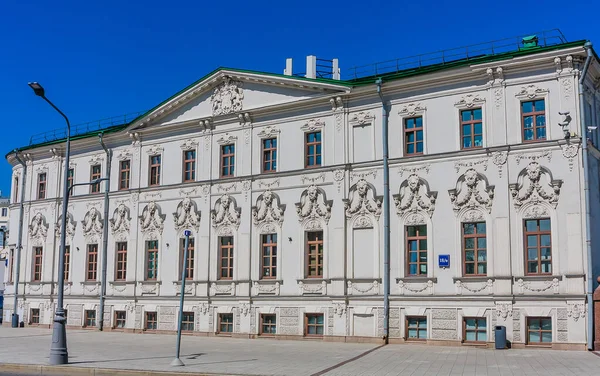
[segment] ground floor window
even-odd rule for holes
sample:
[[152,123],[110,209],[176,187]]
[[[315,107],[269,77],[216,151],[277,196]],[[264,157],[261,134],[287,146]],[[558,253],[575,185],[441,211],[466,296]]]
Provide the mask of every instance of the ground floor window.
[[145,312],[145,329],[148,330],[156,330],[157,328],[157,313],[155,312]]
[[39,324],[40,322],[40,310],[38,309],[31,309],[30,314],[30,324]]
[[305,330],[304,332],[306,336],[323,336],[324,332],[324,317],[322,313],[305,313]]
[[96,311],[94,310],[85,310],[85,314],[84,319],[85,317],[84,326],[85,327],[95,327],[96,325]]
[[116,311],[115,314],[115,319],[114,328],[118,328],[121,329],[125,328],[126,322],[126,311]]
[[486,318],[464,318],[463,324],[464,332],[463,338],[465,342],[487,342]]
[[406,340],[427,340],[427,318],[423,316],[424,317],[418,316],[408,316],[406,319]]
[[232,333],[233,331],[233,314],[231,313],[221,313],[223,314],[219,314],[219,319],[218,332],[221,333]]
[[276,334],[276,315],[274,314],[262,314],[261,317],[261,329],[260,334],[267,335],[272,335]]
[[194,329],[194,313],[192,312],[183,312],[182,315],[182,323],[181,330],[184,331],[193,331]]
[[544,344],[552,344],[552,322],[551,318],[547,317],[527,317],[527,344],[537,345]]

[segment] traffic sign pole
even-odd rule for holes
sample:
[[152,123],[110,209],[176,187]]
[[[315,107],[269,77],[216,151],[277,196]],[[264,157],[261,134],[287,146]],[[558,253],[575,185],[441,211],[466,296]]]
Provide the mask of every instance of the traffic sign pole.
[[176,342],[176,355],[175,359],[171,362],[171,366],[184,366],[184,363],[180,359],[180,349],[183,311],[184,307],[185,285],[187,274],[187,263],[188,255],[189,237],[191,233],[190,230],[185,230],[184,233],[185,237],[184,248],[184,253],[182,267],[181,282],[180,303],[178,323],[177,337]]

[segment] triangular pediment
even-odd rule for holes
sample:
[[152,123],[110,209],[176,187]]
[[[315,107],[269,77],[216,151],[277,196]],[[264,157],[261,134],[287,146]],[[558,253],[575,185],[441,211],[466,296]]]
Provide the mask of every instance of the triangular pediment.
[[241,71],[226,69],[219,69],[184,89],[135,120],[128,126],[128,131],[141,128],[180,123],[194,120],[217,121],[222,118],[234,116],[243,119],[245,114],[262,109],[276,107],[276,106],[349,91],[349,86],[343,82],[337,82],[332,80],[310,79],[299,77]]

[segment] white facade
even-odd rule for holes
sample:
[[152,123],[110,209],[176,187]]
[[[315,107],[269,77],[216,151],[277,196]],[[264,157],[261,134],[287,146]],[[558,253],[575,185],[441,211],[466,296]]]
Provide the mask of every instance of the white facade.
[[[147,312],[156,312],[157,330],[176,331],[181,269],[179,243],[185,229],[190,229],[195,240],[194,276],[186,285],[185,311],[194,313],[193,331],[219,333],[219,315],[231,313],[234,334],[259,336],[262,314],[275,314],[277,335],[304,336],[305,313],[322,313],[324,337],[341,340],[383,336],[383,258],[382,106],[374,83],[366,85],[219,69],[122,129],[106,133],[103,138],[112,153],[105,326],[115,327],[116,311],[125,312],[127,329],[143,330],[147,325]],[[584,204],[577,80],[585,54],[582,45],[569,45],[528,55],[384,81],[383,96],[390,103],[389,122],[391,216],[390,340],[403,341],[409,333],[408,318],[422,317],[423,333],[429,343],[460,343],[464,338],[463,318],[480,318],[485,342],[492,342],[494,325],[504,325],[513,347],[528,343],[528,317],[549,318],[552,347],[584,349],[586,340],[585,279],[588,262],[583,242]],[[57,286],[63,143],[30,148],[22,153],[27,160],[24,230],[19,303],[28,324],[33,309],[43,325],[51,324]],[[70,200],[67,242],[70,247],[70,273],[64,290],[69,326],[84,327],[86,311],[97,311],[101,268],[99,255],[95,281],[88,280],[88,244],[102,245],[103,195],[81,185]],[[550,218],[552,268],[547,275],[527,275],[523,220]],[[104,177],[108,160],[95,135],[72,142],[71,164],[75,183],[89,182],[93,165],[100,165]],[[485,223],[487,273],[468,277],[463,257],[462,223]],[[542,100],[545,106],[547,140],[523,142],[521,123],[522,101]],[[483,135],[481,148],[461,150],[460,111],[479,108],[482,112]],[[411,276],[406,236],[408,226],[426,226],[422,275]],[[407,118],[421,118],[424,130],[423,155],[406,156],[403,128]],[[306,233],[322,230],[323,244],[322,276],[309,279]],[[277,234],[276,278],[261,278],[262,239],[263,234]],[[322,167],[305,168],[306,133],[322,132]],[[219,240],[231,236],[234,244],[232,279],[220,279]],[[277,172],[261,173],[262,139],[277,139]],[[221,179],[221,146],[235,145],[235,176]],[[117,242],[127,243],[126,279],[116,282]],[[148,241],[158,241],[157,279],[148,280]],[[185,150],[196,152],[195,181],[183,183]],[[17,198],[12,195],[10,245],[15,248],[19,212]],[[161,156],[160,184],[149,187],[151,156]],[[130,160],[129,188],[119,190],[120,161]],[[571,111],[570,140],[565,140],[559,112]],[[41,278],[35,278],[34,247],[42,247]],[[46,199],[37,199],[39,175],[47,173]],[[592,200],[598,201],[598,169],[591,172]],[[23,175],[20,165],[10,156],[14,179]],[[438,268],[439,255],[450,255],[450,267]],[[585,93],[596,117],[599,110],[592,93]],[[596,60],[589,73],[590,82],[600,76]],[[13,309],[11,298],[5,301],[5,321]],[[593,161],[600,153],[591,145]],[[9,282],[6,295],[15,290]]]
[[9,249],[8,245],[9,213],[10,199],[2,197],[1,192],[0,193],[0,296],[2,296],[5,288],[4,284],[5,266],[5,261],[8,257]]

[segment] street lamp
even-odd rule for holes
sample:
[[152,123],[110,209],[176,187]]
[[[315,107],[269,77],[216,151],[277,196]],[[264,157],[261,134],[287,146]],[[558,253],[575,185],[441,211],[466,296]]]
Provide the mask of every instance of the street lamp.
[[43,99],[55,109],[59,114],[63,116],[67,124],[66,143],[66,148],[64,164],[62,218],[61,225],[62,229],[61,233],[59,257],[58,290],[57,308],[54,320],[51,349],[50,350],[49,363],[52,365],[68,364],[68,354],[66,332],[66,319],[64,315],[63,299],[64,291],[64,268],[67,213],[69,197],[68,177],[70,153],[70,123],[66,115],[59,109],[46,97],[44,88],[38,82],[32,82],[28,84],[33,90],[35,94]]

